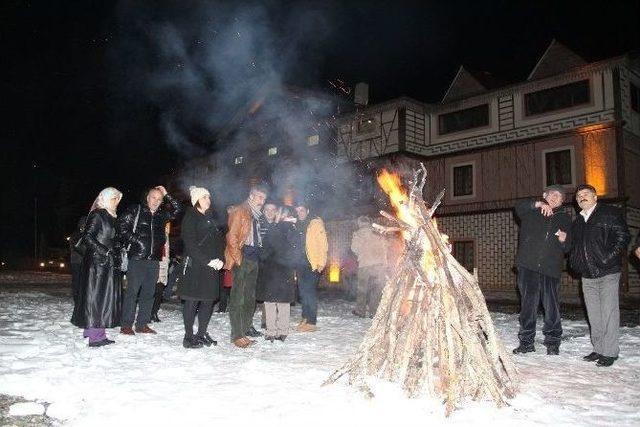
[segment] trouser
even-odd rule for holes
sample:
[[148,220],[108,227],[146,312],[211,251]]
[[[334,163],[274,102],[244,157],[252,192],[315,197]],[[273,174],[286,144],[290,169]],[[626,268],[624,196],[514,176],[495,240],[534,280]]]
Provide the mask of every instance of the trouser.
[[[124,295],[124,299],[122,311],[122,327],[131,327],[136,318],[136,328],[141,328],[148,324],[150,320],[156,285],[159,273],[159,262],[152,260],[129,260],[127,275],[127,287]],[[136,308],[139,304],[139,308],[137,318],[136,317]]]
[[240,266],[233,267],[233,285],[231,289],[228,305],[231,327],[231,340],[233,341],[238,338],[244,337],[249,329],[252,325],[253,315],[255,307],[255,299],[256,283],[258,272],[258,262],[251,260],[245,258]]
[[218,308],[218,312],[226,312],[227,310],[230,294],[231,288],[220,286],[220,296]]
[[297,269],[298,277],[298,287],[300,300],[302,307],[302,318],[307,321],[308,324],[315,325],[317,321],[317,287],[320,277],[320,273],[313,271],[310,266],[305,266]]
[[273,337],[283,335],[288,335],[289,329],[290,307],[290,303],[272,302],[264,302],[264,310],[266,318],[266,335]]
[[207,331],[208,326],[213,312],[213,301],[183,300],[183,318],[185,330],[185,337],[189,338],[193,337],[193,327],[195,322],[196,314],[198,319],[198,327],[197,336],[203,337]]
[[78,305],[78,298],[80,291],[80,276],[81,264],[75,263],[70,264],[71,269],[72,281],[71,286],[72,284],[72,293],[74,305]]
[[385,268],[382,264],[374,266],[362,267],[358,269],[356,303],[356,312],[360,315],[364,316],[368,314],[372,316],[376,312],[384,286],[385,274]]
[[561,319],[559,307],[559,292],[560,280],[522,267],[518,267],[518,287],[521,298],[521,308],[519,318],[520,329],[518,335],[521,345],[533,345],[536,332],[536,324],[538,308],[541,301],[544,311],[544,321],[543,330],[545,346],[560,346],[562,331]]
[[619,353],[619,326],[620,322],[619,301],[619,291],[620,273],[616,273],[593,279],[582,278],[582,283],[583,291],[591,333],[591,340],[595,352],[604,356],[613,357],[617,357]]
[[101,341],[105,339],[106,339],[106,335],[105,330],[104,328],[86,328],[84,331],[83,336],[89,338],[89,343],[92,343]]
[[150,318],[155,321],[159,321],[158,316],[159,309],[161,305],[164,288],[164,284],[160,282],[156,283],[154,297],[151,314]]
[[176,267],[174,267],[171,272],[169,272],[166,285],[163,292],[163,298],[169,300],[173,294],[173,290],[175,285],[178,273],[180,269]]

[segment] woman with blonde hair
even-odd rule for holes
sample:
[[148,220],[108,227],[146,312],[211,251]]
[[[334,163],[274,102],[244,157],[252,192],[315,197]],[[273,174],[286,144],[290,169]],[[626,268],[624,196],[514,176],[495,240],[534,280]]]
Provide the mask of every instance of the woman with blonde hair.
[[91,207],[81,239],[86,249],[82,262],[80,272],[80,287],[78,297],[71,321],[73,325],[84,328],[84,337],[89,339],[88,347],[99,347],[115,343],[106,337],[105,329],[120,326],[121,308],[121,276],[117,264],[120,259],[119,247],[116,242],[116,210],[123,194],[115,188],[109,187],[101,191]]

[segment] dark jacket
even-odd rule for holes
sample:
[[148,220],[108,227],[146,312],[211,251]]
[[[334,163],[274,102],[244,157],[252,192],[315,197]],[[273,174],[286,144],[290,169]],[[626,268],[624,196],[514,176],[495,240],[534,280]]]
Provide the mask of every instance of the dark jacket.
[[275,224],[268,224],[266,233],[263,240],[263,246],[261,252],[256,294],[256,299],[260,301],[273,302],[290,303],[294,301],[295,293],[293,279],[293,269],[291,263],[291,246],[288,239],[288,235],[291,231],[291,224],[286,222],[282,222]]
[[[550,277],[558,278],[561,276],[564,259],[564,254],[569,252],[571,247],[571,218],[562,207],[557,208],[551,216],[547,217],[542,214],[539,208],[535,208],[536,200],[525,200],[517,204],[515,208],[516,213],[520,220],[519,242],[516,263],[518,267],[522,267]],[[567,233],[567,239],[561,244],[555,234],[559,229]]]
[[85,225],[87,221],[87,216],[82,216],[79,221],[77,227],[72,234],[69,239],[70,259],[70,264],[80,265],[82,261],[83,255],[79,249],[75,245],[84,233]]
[[114,261],[114,254],[119,253],[116,243],[116,220],[104,209],[94,209],[88,217],[83,238],[87,249],[83,257],[80,273],[79,292],[71,321],[74,325],[84,328],[110,328],[120,325],[121,309],[121,274],[116,268]]
[[598,278],[621,271],[623,255],[626,255],[627,244],[630,240],[630,234],[621,210],[615,207],[598,203],[586,223],[582,215],[578,214],[573,226],[573,244],[570,259],[571,267],[585,278]]
[[217,226],[215,219],[210,210],[203,214],[194,208],[189,208],[184,216],[181,227],[181,236],[184,246],[184,258],[186,263],[188,258],[188,264],[185,271],[183,267],[184,276],[178,283],[177,293],[182,299],[199,300],[217,300],[219,295],[220,272],[206,265],[212,260],[218,258],[224,262],[224,234]]
[[[128,254],[128,258],[138,260],[144,259],[161,261],[162,255],[162,248],[166,242],[165,229],[166,223],[176,217],[181,209],[179,202],[168,194],[163,198],[168,202],[171,207],[171,211],[167,210],[164,206],[160,206],[156,212],[152,214],[148,206],[144,203],[130,206],[119,216],[117,224],[120,237],[123,247],[126,248],[131,244]],[[135,232],[133,230],[136,216],[138,211],[138,207],[140,207],[140,212]]]

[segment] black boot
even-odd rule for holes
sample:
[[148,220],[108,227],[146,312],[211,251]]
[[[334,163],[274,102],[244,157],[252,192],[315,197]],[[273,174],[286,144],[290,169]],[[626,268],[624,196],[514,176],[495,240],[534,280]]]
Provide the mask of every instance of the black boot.
[[205,346],[209,347],[213,346],[217,346],[217,341],[213,339],[212,338],[206,331],[204,335],[197,335],[196,338]]
[[164,289],[164,284],[158,282],[156,285],[154,296],[154,302],[152,308],[151,317],[151,321],[156,322],[160,322],[160,319],[158,317],[158,313],[160,306],[162,302],[162,297]]
[[535,352],[535,348],[533,344],[525,344],[521,343],[518,347],[513,350],[514,355],[515,354],[520,354],[532,352]]
[[183,347],[192,349],[195,348],[202,348],[203,344],[198,338],[193,336],[189,337],[185,336],[183,340]]
[[559,355],[559,345],[555,344],[551,344],[546,346],[547,348],[547,355]]
[[246,336],[253,337],[259,337],[263,335],[262,333],[258,331],[252,326],[251,326],[249,330],[246,332]]

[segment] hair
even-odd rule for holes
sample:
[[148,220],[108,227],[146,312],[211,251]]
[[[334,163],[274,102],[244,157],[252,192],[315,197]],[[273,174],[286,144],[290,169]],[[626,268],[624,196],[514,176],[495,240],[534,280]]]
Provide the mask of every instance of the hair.
[[269,190],[266,184],[262,183],[257,183],[259,184],[253,184],[250,188],[250,194],[256,192],[260,192],[266,195],[270,194],[269,193]]
[[597,194],[596,188],[589,184],[582,184],[578,186],[577,186],[575,191],[576,195],[577,193],[583,190],[588,190],[594,194]]

